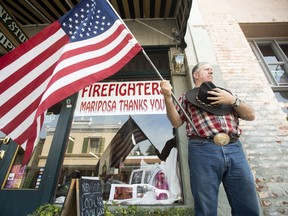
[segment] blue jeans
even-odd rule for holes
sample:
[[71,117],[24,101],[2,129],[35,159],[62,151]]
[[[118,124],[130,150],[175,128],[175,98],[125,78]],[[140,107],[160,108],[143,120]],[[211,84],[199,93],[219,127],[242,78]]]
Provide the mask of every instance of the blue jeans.
[[259,209],[254,180],[240,141],[235,142],[222,147],[217,145],[210,141],[203,141],[190,139],[188,143],[189,145],[189,157],[190,179],[192,192],[194,199],[194,208],[196,216],[217,216],[219,186],[222,182],[230,205],[233,216],[250,216],[259,215]]

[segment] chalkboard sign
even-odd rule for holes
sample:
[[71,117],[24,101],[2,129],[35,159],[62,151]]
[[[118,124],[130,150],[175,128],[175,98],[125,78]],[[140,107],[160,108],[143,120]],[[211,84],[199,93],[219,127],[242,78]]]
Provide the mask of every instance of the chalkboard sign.
[[101,188],[100,180],[96,177],[82,177],[77,179],[72,179],[65,202],[62,208],[61,215],[62,216],[104,216],[104,209]]
[[80,216],[103,216],[104,214],[104,210],[103,201],[102,197],[100,180],[96,179],[92,177],[91,178],[87,177],[81,177],[79,180],[79,194],[77,197],[79,198],[79,202],[76,202],[79,204],[79,208],[77,208]]

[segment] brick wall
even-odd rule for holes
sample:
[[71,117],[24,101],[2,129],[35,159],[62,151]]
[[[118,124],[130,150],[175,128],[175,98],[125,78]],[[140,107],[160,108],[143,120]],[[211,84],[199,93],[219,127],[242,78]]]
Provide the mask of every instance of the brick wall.
[[[221,4],[228,1],[215,1],[218,5],[215,4],[213,8],[207,4],[207,0],[200,0],[198,5],[203,21],[203,26],[207,31],[213,47],[221,72],[224,81],[227,87],[237,94],[240,98],[252,106],[256,112],[256,120],[251,122],[241,121],[241,126],[243,130],[242,141],[249,161],[253,171],[260,200],[264,215],[288,215],[288,126],[286,119],[286,115],[282,111],[257,60],[252,51],[239,25],[239,14],[235,17],[232,12],[233,5],[229,5],[226,11]],[[251,22],[256,19],[255,14],[259,13],[259,18],[263,15],[261,11],[256,12],[251,18]],[[277,7],[280,1],[276,1]],[[266,21],[270,19],[266,16]],[[223,8],[218,10],[216,7]],[[246,7],[250,7],[248,3]],[[288,19],[286,15],[286,23]]]

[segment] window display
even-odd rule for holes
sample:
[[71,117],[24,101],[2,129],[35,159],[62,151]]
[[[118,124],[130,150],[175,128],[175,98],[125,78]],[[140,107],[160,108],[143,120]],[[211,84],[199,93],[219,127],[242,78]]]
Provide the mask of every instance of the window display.
[[[117,202],[130,205],[134,203],[143,204],[148,203],[147,198],[153,196],[155,201],[154,204],[170,204],[176,201],[181,201],[181,195],[179,175],[176,171],[178,166],[176,145],[172,146],[168,153],[165,157],[167,161],[162,161],[156,153],[162,151],[166,143],[175,136],[171,134],[172,128],[166,115],[163,98],[159,88],[159,81],[136,81],[134,82],[120,82],[98,83],[90,86],[79,92],[77,103],[71,128],[69,138],[73,139],[73,145],[69,145],[69,154],[67,150],[63,163],[57,193],[55,200],[56,203],[63,203],[68,190],[67,188],[76,171],[82,176],[90,176],[99,177],[101,183],[103,199],[105,203]],[[173,168],[168,170],[168,166]],[[173,175],[177,179],[172,179]]]

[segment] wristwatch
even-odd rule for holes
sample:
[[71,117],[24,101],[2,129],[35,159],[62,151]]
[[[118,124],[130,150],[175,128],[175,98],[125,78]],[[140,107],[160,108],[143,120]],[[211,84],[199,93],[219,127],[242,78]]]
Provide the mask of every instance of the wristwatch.
[[235,102],[233,103],[233,107],[239,107],[241,103],[241,100],[236,96]]

